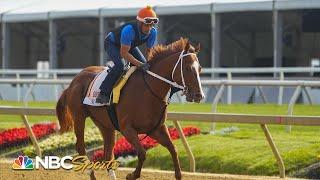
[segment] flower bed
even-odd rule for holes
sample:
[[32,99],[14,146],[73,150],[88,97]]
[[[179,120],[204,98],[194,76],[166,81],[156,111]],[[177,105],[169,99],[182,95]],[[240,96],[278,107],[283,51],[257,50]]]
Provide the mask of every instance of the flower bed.
[[[39,141],[39,146],[42,151],[42,154],[45,156],[51,155],[64,156],[69,154],[76,153],[75,150],[76,137],[73,131],[70,132],[67,132],[63,134],[58,134],[51,136],[40,142]],[[84,139],[87,147],[90,146],[103,143],[103,140],[98,129],[99,128],[93,127],[91,128],[87,128],[85,131]],[[36,154],[35,150],[33,146],[28,146],[28,147],[24,149],[23,154],[32,157],[36,156]]]
[[[2,150],[9,147],[12,147],[20,145],[24,143],[27,143],[30,139],[30,138],[26,129],[27,128],[12,128],[14,129],[9,129],[4,131],[0,133],[0,149],[2,149]],[[55,132],[57,127],[55,123],[46,123],[44,124],[37,124],[32,126],[32,130],[34,134],[37,139],[43,138],[43,137]]]
[[[43,155],[56,155],[63,156],[69,153],[76,153],[75,148],[76,138],[73,132],[68,132],[61,135],[54,135],[44,140],[39,143]],[[135,155],[135,151],[133,147],[128,143],[124,137],[121,137],[115,144],[114,151],[115,157],[131,155]],[[85,142],[87,147],[90,146],[101,145],[103,144],[103,140],[97,127],[92,128],[87,128],[85,131]],[[141,141],[144,148],[147,149],[157,146],[157,142],[151,138],[148,137]],[[194,134],[200,134],[200,128],[191,127],[187,127],[182,129],[186,136],[190,136]],[[22,152],[30,157],[34,157],[36,155],[35,150],[33,146],[29,146]],[[169,128],[169,132],[172,140],[180,138],[179,137],[178,133],[175,128]],[[94,160],[102,159],[103,155],[103,150],[99,150],[94,153]],[[140,139],[144,137],[144,135],[139,135]]]
[[[127,141],[124,137],[121,137],[115,144],[114,148],[114,152],[115,158],[117,158],[121,156],[136,155],[136,153],[133,147]],[[146,150],[154,147],[158,145],[157,141],[153,139],[148,136],[140,142],[141,144]],[[189,136],[200,133],[200,129],[195,127],[186,127],[182,129],[185,136]],[[99,150],[95,152],[93,156],[93,160],[96,161],[103,160],[104,152],[103,150]],[[178,139],[179,137],[178,131],[174,128],[169,128],[169,133],[172,140]],[[139,138],[141,139],[146,135],[139,135]]]

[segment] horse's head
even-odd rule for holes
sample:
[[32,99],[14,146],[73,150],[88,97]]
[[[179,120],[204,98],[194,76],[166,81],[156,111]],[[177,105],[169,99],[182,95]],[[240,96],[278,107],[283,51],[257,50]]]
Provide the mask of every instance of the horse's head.
[[172,74],[172,79],[179,84],[182,84],[185,88],[184,93],[186,96],[186,100],[189,102],[195,102],[199,103],[204,97],[204,94],[201,85],[200,80],[200,76],[201,68],[197,55],[200,49],[200,44],[199,44],[195,47],[194,47],[187,41],[185,45],[184,50],[180,55],[179,59],[174,69],[173,76]]

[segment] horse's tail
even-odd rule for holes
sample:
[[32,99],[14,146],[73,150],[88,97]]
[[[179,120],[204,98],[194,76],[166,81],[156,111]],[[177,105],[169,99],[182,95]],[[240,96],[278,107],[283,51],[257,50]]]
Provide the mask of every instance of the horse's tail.
[[63,133],[67,131],[70,131],[73,127],[74,126],[73,121],[72,115],[70,113],[69,108],[67,102],[67,95],[68,89],[67,89],[63,91],[57,103],[56,108],[56,113],[59,121],[60,129],[60,133]]

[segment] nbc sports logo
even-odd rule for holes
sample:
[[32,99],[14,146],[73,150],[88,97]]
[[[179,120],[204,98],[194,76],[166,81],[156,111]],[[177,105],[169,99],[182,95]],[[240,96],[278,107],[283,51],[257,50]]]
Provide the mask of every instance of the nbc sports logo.
[[19,157],[15,159],[12,165],[12,168],[18,170],[32,170],[34,168],[33,165],[33,160],[31,159],[27,156],[19,156]]
[[12,165],[12,169],[17,170],[29,170],[38,169],[42,166],[45,169],[58,169],[61,167],[65,169],[71,169],[73,168],[73,164],[66,164],[65,162],[66,160],[70,160],[70,161],[74,158],[70,156],[67,156],[61,158],[56,156],[45,156],[44,159],[42,159],[38,156],[35,157],[35,160],[33,160],[27,156],[20,155],[19,157],[14,160]]
[[[45,156],[44,159],[43,159],[38,156],[36,156],[34,161],[27,156],[25,156],[21,155],[13,161],[12,168],[12,169],[17,170],[27,170],[40,169],[41,166],[45,169],[58,169],[61,167],[64,169],[69,170],[74,168],[76,171],[80,170],[84,171],[86,169],[112,169],[110,168],[115,169],[119,166],[119,162],[114,160],[102,162],[90,162],[87,156],[76,156],[78,157],[65,156],[61,158],[57,156]],[[71,163],[68,162],[71,161]]]

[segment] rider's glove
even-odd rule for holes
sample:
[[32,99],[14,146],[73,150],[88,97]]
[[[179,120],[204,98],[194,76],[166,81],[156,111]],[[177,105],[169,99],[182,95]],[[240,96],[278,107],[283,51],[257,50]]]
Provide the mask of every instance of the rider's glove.
[[139,67],[138,65],[138,69],[144,72],[147,72],[145,71],[149,70],[150,66],[148,63],[145,63],[141,64]]

